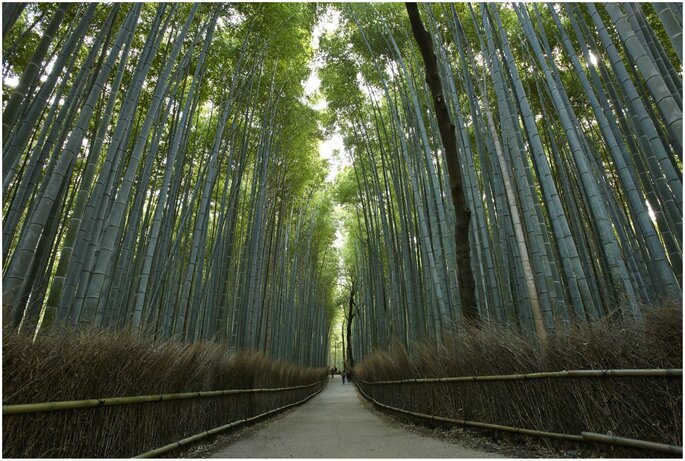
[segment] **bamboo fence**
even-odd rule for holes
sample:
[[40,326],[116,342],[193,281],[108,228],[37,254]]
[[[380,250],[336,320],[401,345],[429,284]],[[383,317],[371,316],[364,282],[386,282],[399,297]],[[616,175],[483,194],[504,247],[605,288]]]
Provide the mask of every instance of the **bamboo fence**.
[[440,383],[451,382],[525,380],[551,378],[572,378],[633,377],[682,377],[682,369],[609,369],[605,370],[567,370],[555,372],[546,372],[522,374],[433,378],[424,378],[368,382],[360,379],[356,379],[357,388],[366,399],[383,408],[420,418],[460,425],[511,432],[532,436],[544,437],[565,440],[575,442],[596,442],[645,449],[682,456],[684,451],[680,446],[589,432],[583,432],[579,435],[556,433],[474,421],[461,420],[409,411],[384,404],[367,395],[358,383],[369,385]]
[[32,413],[101,407],[156,402],[222,396],[229,395],[250,393],[277,392],[308,388],[321,384],[322,380],[311,384],[291,387],[271,388],[245,389],[234,389],[210,391],[203,391],[168,394],[159,394],[135,396],[66,401],[33,403],[9,405],[3,405],[3,416]]
[[379,385],[421,383],[437,383],[475,381],[492,381],[525,380],[552,378],[607,377],[682,377],[682,369],[608,369],[606,370],[568,370],[553,372],[544,372],[521,374],[497,375],[451,377],[429,378],[419,378],[399,380],[389,380],[368,382],[360,379],[358,381],[368,385]]
[[[246,423],[251,422],[281,411],[304,403],[319,393],[322,389],[319,389],[304,399],[252,417],[237,421],[205,431],[155,449],[136,456],[136,458],[153,458],[170,451],[192,443],[202,439],[222,432]],[[311,387],[311,385],[299,387]]]

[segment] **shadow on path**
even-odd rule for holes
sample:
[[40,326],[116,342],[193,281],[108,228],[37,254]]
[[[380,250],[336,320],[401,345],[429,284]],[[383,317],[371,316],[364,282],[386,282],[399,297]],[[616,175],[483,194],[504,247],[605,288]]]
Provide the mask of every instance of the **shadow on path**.
[[269,422],[251,437],[241,440],[214,453],[213,458],[424,458],[468,458],[499,457],[494,454],[478,451],[445,441],[428,437],[392,425],[364,407],[353,383],[342,384],[339,376],[335,376],[322,393],[300,407]]

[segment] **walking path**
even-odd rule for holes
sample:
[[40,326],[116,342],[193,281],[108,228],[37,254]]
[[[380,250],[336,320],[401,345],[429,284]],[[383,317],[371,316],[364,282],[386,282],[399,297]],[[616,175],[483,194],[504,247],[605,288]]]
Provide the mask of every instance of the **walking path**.
[[253,436],[239,441],[216,452],[212,457],[217,458],[427,458],[467,458],[500,457],[494,454],[478,451],[445,441],[428,437],[396,427],[365,408],[353,384],[342,384],[339,376],[335,376],[322,393],[296,409],[269,422]]

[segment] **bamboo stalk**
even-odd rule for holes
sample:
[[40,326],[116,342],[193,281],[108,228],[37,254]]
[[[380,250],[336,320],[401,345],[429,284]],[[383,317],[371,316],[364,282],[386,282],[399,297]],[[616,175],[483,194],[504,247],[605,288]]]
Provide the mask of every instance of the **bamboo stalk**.
[[610,435],[587,432],[582,432],[582,439],[595,442],[613,444],[664,452],[681,456],[683,455],[683,451],[682,447],[673,445],[653,442]]
[[3,416],[20,414],[55,411],[122,405],[188,399],[208,397],[215,397],[238,394],[268,392],[278,392],[298,389],[302,389],[314,386],[321,383],[321,381],[307,385],[279,388],[237,389],[189,392],[183,393],[150,395],[94,399],[53,402],[34,403],[10,405],[3,405]]
[[478,376],[451,377],[433,378],[420,378],[389,381],[381,381],[369,382],[359,379],[359,381],[367,385],[388,384],[425,383],[448,382],[481,381],[498,381],[552,378],[598,377],[673,377],[682,376],[682,369],[608,369],[606,370],[567,370],[555,372],[544,372],[521,374]]
[[278,412],[291,407],[299,405],[304,403],[319,393],[322,390],[320,389],[302,400],[246,419],[233,422],[183,439],[153,450],[146,452],[135,457],[136,458],[151,458],[159,456],[159,455],[209,436],[214,435],[229,429],[261,418]]
[[413,412],[383,404],[368,396],[358,385],[357,387],[363,396],[378,406],[402,413],[426,419],[454,424],[498,430],[528,435],[552,438],[578,442],[588,442],[588,441],[627,446],[657,451],[666,452],[682,456],[682,447],[677,446],[634,439],[606,435],[587,432],[582,432],[580,436],[569,434],[541,431],[473,421],[461,420]]

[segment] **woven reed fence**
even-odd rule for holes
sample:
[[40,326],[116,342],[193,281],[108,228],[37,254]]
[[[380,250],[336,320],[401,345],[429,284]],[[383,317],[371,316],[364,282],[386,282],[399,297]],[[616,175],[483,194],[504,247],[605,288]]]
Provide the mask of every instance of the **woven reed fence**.
[[5,334],[3,340],[3,457],[116,458],[133,457],[168,445],[181,446],[178,442],[222,427],[229,429],[233,423],[246,422],[303,401],[326,386],[327,370],[277,362],[261,354],[233,353],[216,344],[152,344],[144,338],[126,334],[108,335],[96,331],[60,338],[38,337],[35,341],[23,335]]
[[[381,407],[411,416],[438,422],[576,442],[593,442],[641,449],[654,454],[682,456],[682,425],[677,425],[682,419],[682,407],[676,404],[682,401],[682,369],[612,369],[608,370],[566,370],[554,372],[477,376],[448,377],[369,381],[358,378],[354,380],[364,397]],[[652,436],[653,440],[641,440],[645,433]],[[651,421],[652,430],[646,427],[645,421]]]
[[[322,390],[328,380],[326,379],[307,385],[278,388],[243,389],[151,395],[9,405],[3,405],[3,436],[4,446],[16,447],[4,456],[12,457],[92,457],[91,453],[108,452],[107,457],[119,457],[137,455],[157,456],[172,450],[245,423],[251,422],[307,401]],[[74,431],[64,440],[49,437],[53,430],[63,428],[65,424],[73,424]],[[37,452],[34,447],[51,443],[56,446],[52,450]],[[26,429],[35,436],[37,432],[42,432],[34,442],[26,441]],[[18,449],[17,438],[24,441],[24,449]],[[115,446],[117,441],[126,443]]]

